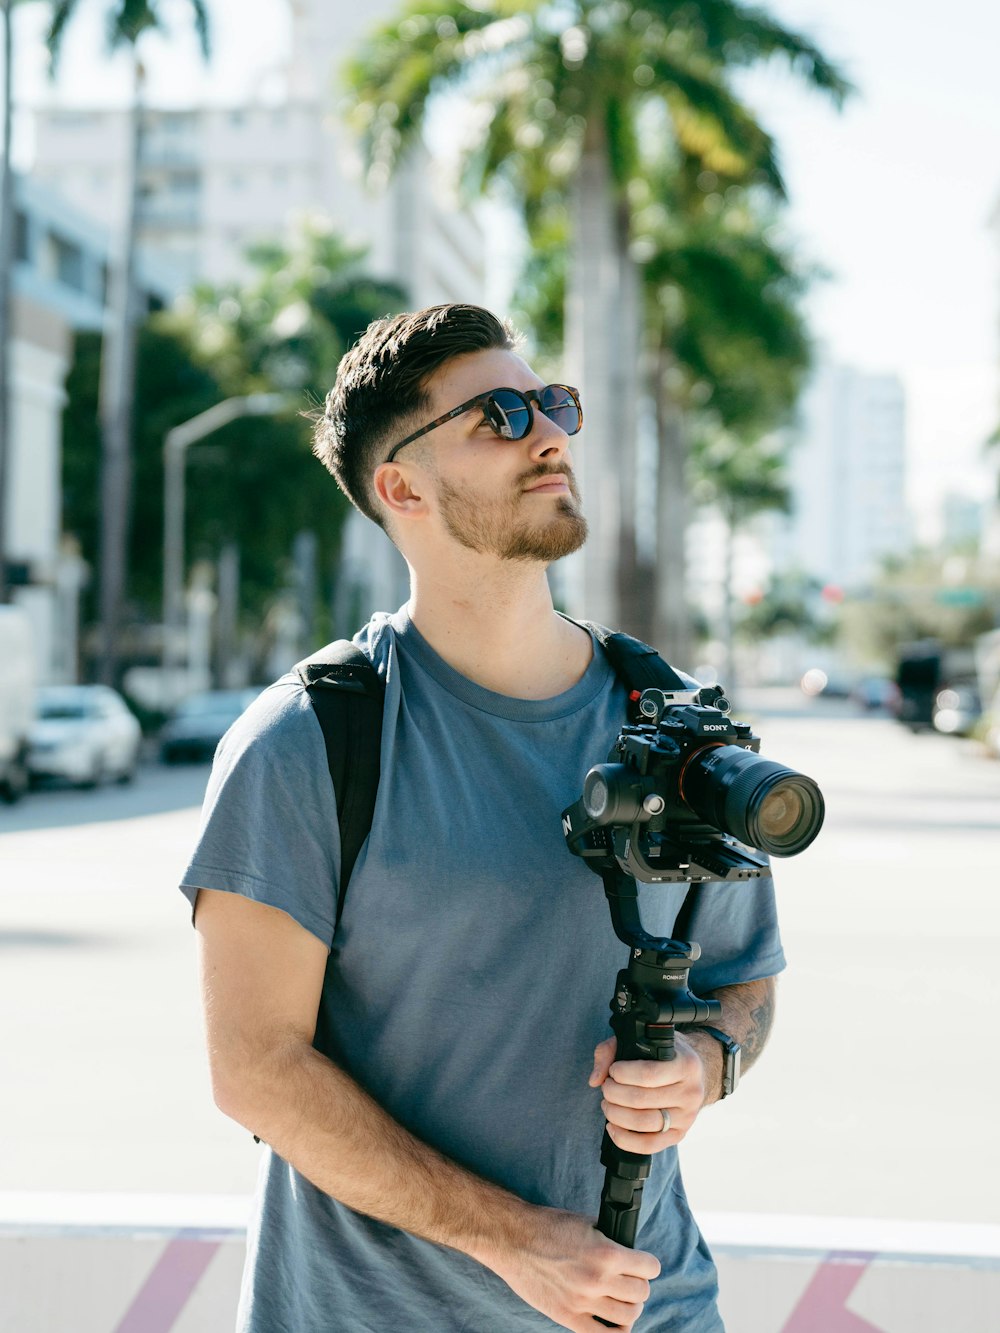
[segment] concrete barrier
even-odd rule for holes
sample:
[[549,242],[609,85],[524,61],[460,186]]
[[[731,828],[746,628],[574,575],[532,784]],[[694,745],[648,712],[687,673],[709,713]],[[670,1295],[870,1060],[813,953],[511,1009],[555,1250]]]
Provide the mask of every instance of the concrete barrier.
[[[67,1195],[0,1193],[0,1328],[5,1333],[227,1333],[234,1325],[249,1203],[243,1196]],[[706,1214],[699,1219],[719,1265],[722,1311],[728,1333],[998,1333],[1000,1329],[1000,1227],[738,1214]]]

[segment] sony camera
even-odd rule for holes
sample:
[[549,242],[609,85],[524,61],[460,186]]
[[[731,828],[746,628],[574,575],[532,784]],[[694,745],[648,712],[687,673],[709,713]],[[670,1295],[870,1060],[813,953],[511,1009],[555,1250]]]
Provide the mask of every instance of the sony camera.
[[730,704],[719,686],[687,691],[644,690],[638,701],[638,721],[623,727],[606,761],[587,773],[581,799],[563,813],[563,828],[570,850],[587,860],[596,872],[615,863],[636,880],[652,883],[740,880],[769,875],[767,855],[792,856],[807,847],[820,831],[824,816],[823,796],[813,779],[759,755],[760,741],[749,724],[729,719]]

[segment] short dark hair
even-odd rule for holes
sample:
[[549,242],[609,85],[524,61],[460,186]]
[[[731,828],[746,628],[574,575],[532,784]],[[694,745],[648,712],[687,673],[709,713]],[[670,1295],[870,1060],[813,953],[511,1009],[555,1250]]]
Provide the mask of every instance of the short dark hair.
[[480,306],[456,303],[439,305],[375,320],[339,363],[334,385],[326,397],[324,411],[314,415],[313,452],[334,476],[341,490],[360,511],[384,529],[385,523],[371,483],[374,471],[397,439],[404,437],[416,414],[429,406],[428,378],[449,360],[468,353],[496,349],[515,350],[520,338],[512,326]]

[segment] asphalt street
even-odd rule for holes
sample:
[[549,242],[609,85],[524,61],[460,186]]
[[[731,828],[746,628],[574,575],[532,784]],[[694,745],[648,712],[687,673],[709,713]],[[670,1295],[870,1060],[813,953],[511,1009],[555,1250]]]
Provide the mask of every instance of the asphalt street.
[[[740,712],[758,724],[766,753],[817,778],[827,798],[827,825],[812,849],[779,865],[776,876],[789,968],[780,981],[778,1022],[769,1048],[734,1098],[706,1111],[681,1149],[694,1209],[971,1222],[997,1222],[995,1108],[1000,1102],[1000,1068],[993,1040],[998,1001],[1000,764],[983,758],[972,744],[934,735],[912,735],[887,718],[861,715],[848,704],[810,702],[790,693],[749,696]],[[252,1190],[259,1152],[248,1133],[224,1119],[211,1104],[197,998],[193,931],[176,883],[194,838],[207,767],[164,769],[150,764],[133,787],[33,793],[17,808],[0,808],[0,1012],[3,1016],[3,1092],[0,1098],[0,1190],[240,1193]]]

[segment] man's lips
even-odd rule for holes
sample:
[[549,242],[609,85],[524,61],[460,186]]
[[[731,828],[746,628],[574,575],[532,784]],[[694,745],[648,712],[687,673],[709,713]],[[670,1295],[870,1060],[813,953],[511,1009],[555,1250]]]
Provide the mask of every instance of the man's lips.
[[557,474],[545,478],[531,487],[527,488],[529,493],[553,493],[562,492],[569,493],[570,489],[567,479],[564,474]]

